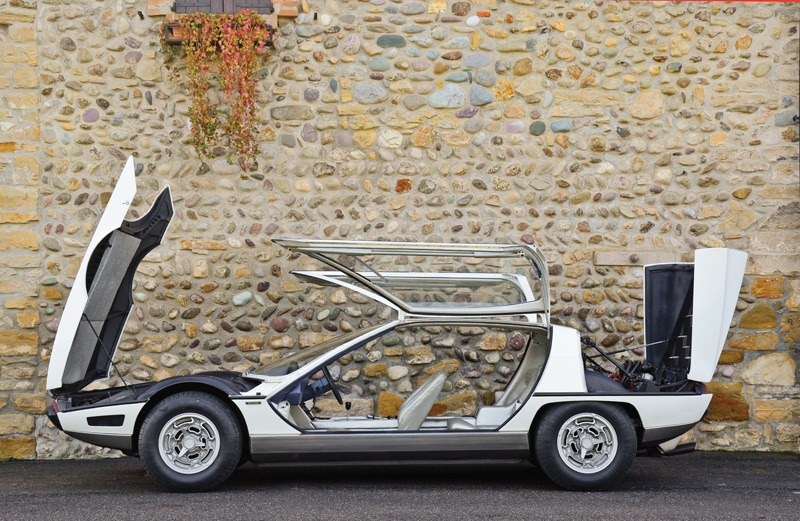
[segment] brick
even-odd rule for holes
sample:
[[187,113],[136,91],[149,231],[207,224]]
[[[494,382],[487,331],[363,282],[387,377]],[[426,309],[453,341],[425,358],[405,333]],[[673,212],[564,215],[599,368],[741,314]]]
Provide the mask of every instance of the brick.
[[0,460],[21,459],[34,459],[36,456],[36,445],[35,438],[31,436],[15,437],[0,438]]
[[150,16],[161,16],[171,14],[171,8],[174,3],[174,0],[147,0],[147,14]]
[[13,249],[23,249],[37,251],[39,248],[39,243],[37,235],[33,231],[25,230],[12,231],[0,230],[0,251],[3,251]]
[[32,434],[34,427],[34,416],[27,414],[8,414],[4,415],[0,415],[0,435],[17,434]]
[[36,355],[38,351],[39,333],[34,331],[0,331],[0,356],[9,356]]

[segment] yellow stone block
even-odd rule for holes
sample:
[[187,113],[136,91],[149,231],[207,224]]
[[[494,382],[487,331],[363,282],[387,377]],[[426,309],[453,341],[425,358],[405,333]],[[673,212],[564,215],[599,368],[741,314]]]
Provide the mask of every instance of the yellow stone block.
[[446,12],[447,8],[447,4],[445,0],[432,0],[428,7],[427,13],[442,13]]
[[29,434],[33,432],[33,417],[29,414],[4,414],[0,416],[0,436],[8,434]]
[[15,298],[7,299],[4,303],[5,309],[19,309],[36,308],[36,301],[32,298],[25,297],[23,298]]
[[44,394],[21,394],[23,395],[18,395],[13,399],[16,405],[19,410],[33,414],[43,414],[45,411],[46,403]]
[[752,288],[752,292],[755,297],[764,298],[779,298],[783,296],[784,292],[784,283],[785,279],[782,277],[757,277],[754,282]]
[[0,331],[0,356],[36,355],[38,351],[38,347],[39,337],[38,332],[32,331]]
[[778,341],[778,334],[771,331],[761,332],[753,335],[743,336],[737,336],[731,339],[728,343],[730,347],[737,349],[762,351],[769,350],[773,350],[776,348]]
[[742,50],[749,49],[752,43],[752,38],[748,35],[744,35],[736,41],[735,46],[737,50]]
[[40,323],[40,315],[38,311],[24,311],[16,313],[17,322],[20,327],[26,329],[32,329],[37,327]]
[[24,249],[33,251],[37,251],[39,248],[39,243],[37,235],[33,231],[25,230],[15,230],[11,231],[5,230],[0,230],[0,251],[4,251],[14,249]]
[[21,93],[19,94],[8,94],[6,97],[8,101],[8,106],[13,109],[39,109],[39,98],[37,93]]
[[377,133],[373,130],[365,130],[361,131],[355,131],[353,134],[353,140],[358,146],[362,148],[366,148],[371,145],[374,144],[377,138]]
[[63,293],[59,289],[51,287],[43,287],[41,291],[42,291],[42,298],[49,300],[59,300],[63,299]]
[[[38,47],[35,45],[11,44],[5,43],[0,48],[0,63],[34,65],[38,65]],[[2,25],[2,18],[7,15],[0,14],[0,25]]]
[[710,137],[710,146],[719,146],[727,142],[728,136],[725,134],[717,132],[718,133],[713,133]]
[[36,34],[33,26],[15,24],[10,26],[8,30],[9,37],[13,42],[23,43],[34,42],[36,38]]
[[500,78],[495,86],[493,90],[495,97],[498,99],[508,100],[514,98],[514,90],[510,82],[507,78]]
[[387,374],[387,365],[382,363],[378,363],[374,364],[367,364],[364,368],[364,376],[371,378],[376,378],[384,376]]
[[377,414],[381,417],[397,417],[400,408],[405,400],[401,397],[389,392],[383,392],[379,395],[378,402],[378,409]]
[[754,420],[762,422],[774,421],[787,422],[796,422],[800,421],[800,400],[795,400],[788,399],[784,400],[755,400]]
[[348,105],[337,105],[337,111],[340,116],[351,116],[356,115],[363,114],[367,112],[367,108],[363,106],[354,104]]
[[36,211],[38,203],[39,192],[37,188],[30,188],[4,185],[0,189],[0,208],[14,209],[14,212]]
[[5,212],[0,212],[0,223],[15,224],[22,224],[30,222],[39,220],[38,214],[27,213]]
[[6,437],[0,438],[0,460],[19,459],[34,459],[36,456],[36,447],[35,438],[31,436],[15,437],[14,438]]
[[476,31],[475,30],[472,34],[471,39],[471,50],[474,50],[473,51],[479,46],[483,39],[481,35]]
[[34,69],[29,67],[23,67],[15,70],[12,76],[13,79],[17,88],[35,88],[39,86],[39,78]]

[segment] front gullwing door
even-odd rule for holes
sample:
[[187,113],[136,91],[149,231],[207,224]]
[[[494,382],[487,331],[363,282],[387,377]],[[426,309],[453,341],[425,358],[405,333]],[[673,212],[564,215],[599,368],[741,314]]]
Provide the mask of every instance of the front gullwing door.
[[[300,278],[320,285],[338,285],[367,295],[407,316],[433,317],[433,316],[525,316],[531,322],[549,326],[549,286],[545,257],[534,245],[492,245],[493,244],[404,243],[379,241],[327,241],[314,239],[274,239],[273,242],[291,251],[303,253],[337,271],[293,271]],[[447,264],[434,261],[414,265],[416,259],[452,258],[462,260],[451,264],[449,271],[443,268]],[[393,258],[406,258],[406,262],[392,262]],[[459,269],[452,269],[452,264],[459,265]]]
[[147,213],[137,221],[124,220],[136,192],[136,185],[133,159],[129,158],[97,226],[82,261],[62,315],[53,345],[47,379],[47,389],[54,397],[61,393],[78,391],[92,381],[107,376],[119,339],[132,307],[131,289],[135,272],[142,259],[161,242],[173,215],[173,208],[169,186],[162,190]]

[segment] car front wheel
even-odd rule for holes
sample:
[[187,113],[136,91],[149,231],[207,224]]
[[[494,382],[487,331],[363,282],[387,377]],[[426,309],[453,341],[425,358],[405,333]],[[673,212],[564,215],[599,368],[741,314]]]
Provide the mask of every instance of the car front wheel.
[[163,487],[177,491],[203,491],[215,488],[228,478],[237,467],[241,459],[243,442],[242,430],[236,417],[229,405],[217,397],[199,392],[183,392],[168,397],[160,402],[148,413],[141,427],[139,441],[139,454],[148,474]]
[[534,451],[537,463],[549,478],[557,484],[570,490],[593,491],[609,488],[617,483],[632,465],[637,446],[636,432],[632,420],[622,408],[614,404],[584,402],[559,405],[547,411],[538,423],[534,437]]

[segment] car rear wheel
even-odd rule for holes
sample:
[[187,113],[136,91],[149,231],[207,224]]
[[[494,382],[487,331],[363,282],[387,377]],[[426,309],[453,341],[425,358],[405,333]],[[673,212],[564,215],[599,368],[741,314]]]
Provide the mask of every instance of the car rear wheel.
[[601,403],[570,403],[557,406],[545,412],[538,424],[534,437],[534,452],[537,463],[549,478],[562,487],[572,490],[592,491],[606,489],[616,484],[631,466],[636,453],[637,441],[634,424],[626,412],[617,405]]
[[139,454],[148,474],[163,487],[177,491],[203,491],[215,488],[227,479],[239,464],[242,454],[242,430],[236,417],[230,406],[215,396],[199,392],[184,392],[167,397],[156,405],[148,414],[141,427],[139,441]]

